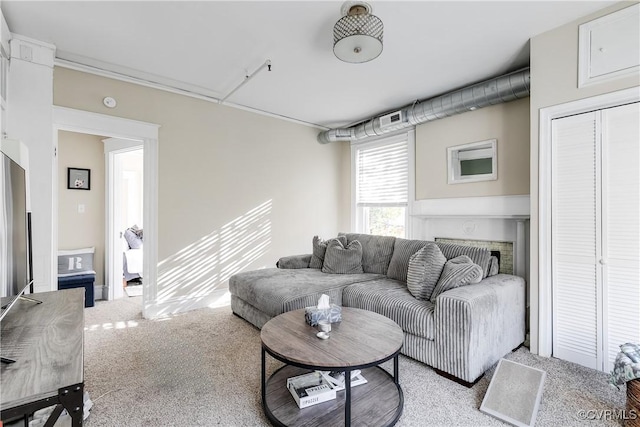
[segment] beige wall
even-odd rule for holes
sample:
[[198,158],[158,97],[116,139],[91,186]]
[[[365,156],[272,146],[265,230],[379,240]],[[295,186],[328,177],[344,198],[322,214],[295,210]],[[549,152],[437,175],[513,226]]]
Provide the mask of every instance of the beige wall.
[[[158,301],[188,297],[204,298],[214,289],[224,289],[229,276],[237,271],[273,266],[279,257],[299,253],[310,253],[312,235],[335,235],[348,219],[348,207],[343,206],[345,185],[349,178],[344,176],[342,144],[320,144],[316,141],[317,129],[193,98],[63,68],[56,68],[54,74],[54,105],[62,106],[159,124],[158,243],[159,274]],[[119,102],[115,110],[102,106],[104,96],[112,96]]]
[[342,216],[339,228],[342,231],[346,232],[353,231],[351,228],[351,202],[352,204],[351,195],[351,146],[349,142],[340,142],[338,143],[331,143],[341,145],[342,151],[342,184],[342,201],[341,201],[344,213]]
[[[95,285],[104,285],[105,214],[105,191],[104,146],[102,141],[105,137],[60,131],[58,137],[58,249],[64,250],[95,247],[94,262],[94,269],[96,273]],[[90,190],[77,190],[67,189],[67,171],[69,167],[91,169],[90,182]],[[78,205],[84,205],[85,213],[79,213]]]
[[531,261],[530,277],[531,325],[532,351],[537,352],[538,310],[538,204],[538,189],[539,109],[548,107],[640,85],[638,76],[625,77],[617,80],[581,88],[577,87],[578,65],[578,27],[582,24],[638,2],[621,2],[578,20],[537,36],[531,39],[531,79],[532,83],[531,104],[531,167],[531,230],[531,243],[530,247]]
[[[480,109],[423,124],[416,127],[416,200],[459,197],[518,195],[529,194],[529,97],[519,100]],[[473,183],[447,184],[447,147],[485,140],[497,138],[498,180]]]

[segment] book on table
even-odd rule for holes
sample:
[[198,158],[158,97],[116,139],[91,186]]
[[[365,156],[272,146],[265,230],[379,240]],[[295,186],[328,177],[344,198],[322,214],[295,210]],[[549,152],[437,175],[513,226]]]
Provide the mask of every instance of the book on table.
[[[336,391],[341,391],[345,389],[345,371],[318,371],[334,386]],[[363,384],[367,383],[367,381],[362,374],[360,370],[351,371],[351,387],[354,387]]]
[[323,375],[317,371],[316,371],[287,379],[287,387],[300,409],[320,403],[335,399],[336,397],[336,387]]

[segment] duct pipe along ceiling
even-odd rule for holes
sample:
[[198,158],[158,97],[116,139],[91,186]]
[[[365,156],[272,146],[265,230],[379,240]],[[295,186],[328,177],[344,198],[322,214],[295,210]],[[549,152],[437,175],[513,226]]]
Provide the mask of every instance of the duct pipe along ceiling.
[[392,124],[381,123],[380,118],[386,115],[379,116],[359,124],[346,128],[331,129],[318,134],[317,141],[324,144],[332,142],[345,141],[356,141],[371,137],[379,136],[427,122],[488,106],[528,97],[530,93],[530,70],[528,68],[491,79],[408,106],[400,109],[400,120]]

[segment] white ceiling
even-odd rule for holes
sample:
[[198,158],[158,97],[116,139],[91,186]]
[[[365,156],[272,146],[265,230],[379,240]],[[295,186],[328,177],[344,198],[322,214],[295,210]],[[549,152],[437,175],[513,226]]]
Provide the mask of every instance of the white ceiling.
[[229,98],[228,102],[322,126],[333,127],[348,125],[394,109],[526,66],[529,62],[529,38],[613,4],[609,1],[484,1],[372,2],[373,13],[384,22],[384,50],[380,57],[368,63],[352,64],[342,62],[333,55],[332,27],[340,17],[341,1],[232,1],[180,1],[40,2],[3,0],[1,6],[11,32],[56,45],[58,58],[163,83],[221,99],[267,59],[272,61],[272,72],[262,71]]

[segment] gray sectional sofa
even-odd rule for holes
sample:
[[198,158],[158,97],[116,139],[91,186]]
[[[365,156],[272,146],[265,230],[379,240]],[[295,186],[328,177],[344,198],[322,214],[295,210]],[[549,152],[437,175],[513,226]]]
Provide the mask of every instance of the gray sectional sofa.
[[393,319],[404,330],[404,343],[402,353],[454,377],[464,383],[472,383],[503,356],[520,345],[525,339],[525,281],[520,277],[504,274],[490,275],[490,252],[484,249],[436,243],[447,260],[467,254],[474,263],[481,266],[483,278],[480,282],[448,290],[438,295],[434,302],[416,299],[409,291],[406,283],[410,257],[420,249],[431,242],[361,234],[344,234],[348,244],[357,239],[362,247],[362,274],[328,274],[317,268],[309,268],[312,255],[303,255],[281,258],[276,268],[244,272],[232,276],[229,281],[232,312],[260,328],[273,317],[285,312],[315,305],[322,294],[330,295],[331,303],[373,311]]

